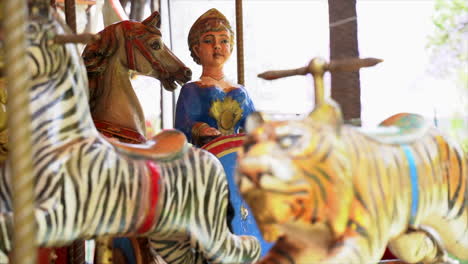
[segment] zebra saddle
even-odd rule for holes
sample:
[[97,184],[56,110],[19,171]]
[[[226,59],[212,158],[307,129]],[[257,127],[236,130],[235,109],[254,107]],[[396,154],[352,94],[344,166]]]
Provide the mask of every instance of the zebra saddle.
[[108,141],[114,146],[118,152],[136,159],[147,159],[155,161],[168,161],[176,159],[182,155],[188,148],[188,143],[184,134],[177,130],[164,130],[149,140],[142,144],[134,144],[124,143],[114,140]]

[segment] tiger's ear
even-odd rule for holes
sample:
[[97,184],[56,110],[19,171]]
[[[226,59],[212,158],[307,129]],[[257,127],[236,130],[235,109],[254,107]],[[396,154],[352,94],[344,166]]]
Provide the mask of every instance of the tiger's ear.
[[142,20],[142,24],[146,25],[147,26],[151,26],[155,27],[159,29],[161,25],[161,21],[159,12],[157,11],[155,11],[147,18],[143,21]]
[[340,134],[343,123],[343,118],[341,110],[337,103],[332,100],[329,100],[315,107],[313,111],[308,115],[307,119],[312,122],[316,123],[318,122],[329,125],[335,128],[337,133]]
[[256,129],[265,123],[264,118],[262,113],[257,111],[252,113],[247,117],[245,124],[245,129],[246,133],[251,133]]

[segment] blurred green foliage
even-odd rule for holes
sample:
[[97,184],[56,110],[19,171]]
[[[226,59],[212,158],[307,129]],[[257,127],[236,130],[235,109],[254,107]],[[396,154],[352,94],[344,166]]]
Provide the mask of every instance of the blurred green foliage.
[[[433,22],[435,26],[435,32],[429,37],[429,41],[427,46],[430,50],[436,63],[443,59],[448,63],[443,68],[437,67],[441,73],[448,73],[453,71],[457,71],[468,63],[468,1],[464,0],[436,0],[435,8],[433,18]],[[464,73],[467,74],[467,69],[464,67]]]
[[[427,47],[431,54],[431,62],[430,71],[437,77],[451,80],[458,89],[462,103],[460,112],[452,114],[448,133],[453,137],[462,143],[464,150],[468,152],[468,1],[464,0],[436,0],[435,5],[433,19],[433,23],[435,27],[434,33],[429,37]],[[441,93],[445,92],[442,86]]]

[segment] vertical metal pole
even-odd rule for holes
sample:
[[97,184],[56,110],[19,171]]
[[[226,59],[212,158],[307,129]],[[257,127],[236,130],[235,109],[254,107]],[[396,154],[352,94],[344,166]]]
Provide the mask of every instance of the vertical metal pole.
[[[168,20],[169,35],[170,45],[169,44],[170,50],[173,50],[173,38],[172,29],[173,31],[172,25],[172,21],[171,4],[170,0],[167,0]],[[175,89],[175,91],[172,92],[172,124],[176,123],[175,122],[175,113],[176,107],[175,107],[177,102],[178,94]]]
[[13,190],[13,201],[14,223],[12,262],[16,264],[36,264],[37,255],[36,244],[36,225],[34,211],[34,179],[32,162],[31,119],[29,104],[30,75],[28,69],[26,53],[26,18],[27,6],[25,0],[5,0],[3,11],[5,42],[6,85],[9,96],[7,105],[9,116],[8,120],[9,134],[9,158]]
[[236,28],[237,46],[237,65],[238,83],[244,85],[245,85],[244,72],[244,57],[243,36],[243,15],[242,0],[237,0],[235,1],[236,5]]
[[[356,0],[329,0],[330,47],[330,60],[350,58],[355,58],[359,57],[357,32],[358,28],[357,23]],[[360,77],[359,71],[354,72],[331,72],[331,96],[340,106],[343,112],[343,116],[345,120],[360,119],[361,115],[361,100]]]
[[[166,106],[167,102],[165,102],[165,92],[162,83],[160,83],[160,128],[161,130],[165,129],[168,125],[167,123],[166,125],[165,116],[167,115],[167,111],[165,111]],[[161,21],[163,18],[161,1],[159,1],[159,12],[161,16]],[[167,0],[166,3],[168,6],[170,5],[169,0]],[[163,24],[162,22],[161,25],[161,29],[162,31]],[[170,25],[169,27],[169,33],[171,30]],[[170,11],[167,12],[170,13]],[[170,15],[167,16],[170,17]],[[174,120],[174,118],[171,119]]]
[[65,0],[65,7],[66,21],[68,26],[69,26],[73,33],[77,33],[76,16],[76,11],[75,0]]

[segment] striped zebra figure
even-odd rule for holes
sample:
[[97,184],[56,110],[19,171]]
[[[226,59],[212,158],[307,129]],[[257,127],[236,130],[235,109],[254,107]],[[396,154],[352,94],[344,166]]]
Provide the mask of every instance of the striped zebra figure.
[[[142,236],[151,238],[153,248],[167,263],[243,263],[257,261],[260,251],[258,242],[254,237],[233,235],[227,227],[226,210],[228,202],[228,190],[225,174],[219,161],[212,155],[202,150],[186,146],[179,151],[177,155],[166,159],[157,151],[137,154],[130,150],[120,148],[104,139],[97,131],[91,118],[88,102],[86,71],[76,48],[73,44],[58,45],[53,43],[54,34],[64,34],[64,26],[56,17],[42,21],[31,21],[27,28],[29,45],[28,56],[33,78],[30,90],[30,109],[33,121],[23,128],[32,130],[36,201],[37,241],[40,247],[53,247],[67,245],[78,239],[89,239],[104,236]],[[7,163],[1,163],[0,168],[0,263],[7,263],[7,253],[11,250],[12,215],[10,177]],[[179,137],[178,132],[172,131],[162,136]],[[130,145],[121,145],[130,149]]]

